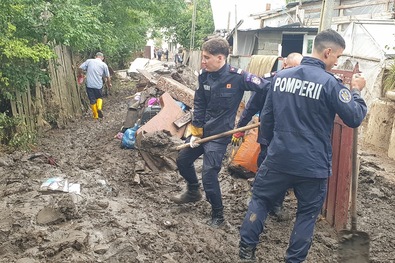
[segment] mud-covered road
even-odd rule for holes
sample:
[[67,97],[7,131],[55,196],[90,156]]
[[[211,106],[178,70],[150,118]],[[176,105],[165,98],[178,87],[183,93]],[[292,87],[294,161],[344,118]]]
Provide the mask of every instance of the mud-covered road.
[[[53,129],[44,133],[33,152],[0,153],[0,262],[35,263],[82,262],[195,263],[211,262],[224,263],[238,262],[239,227],[246,212],[249,186],[245,180],[232,178],[224,168],[220,175],[227,225],[221,229],[214,229],[204,224],[209,217],[210,209],[206,201],[180,206],[171,202],[168,198],[182,190],[184,183],[176,172],[154,173],[146,168],[137,150],[120,149],[120,140],[113,137],[121,130],[127,109],[126,97],[135,93],[134,84],[130,82],[116,82],[110,96],[104,99],[104,119],[100,121],[91,120],[89,111],[83,118],[73,120],[66,129]],[[395,262],[395,163],[377,151],[361,145],[361,169],[358,199],[358,229],[370,233],[371,263]],[[278,221],[270,216],[257,250],[258,262],[282,263],[293,221]],[[313,244],[306,262],[313,263],[337,262],[337,235],[322,217],[317,223]],[[40,188],[45,179],[59,177],[80,185],[80,193],[39,192]],[[291,194],[286,199],[285,205],[293,218],[295,214],[295,201]]]

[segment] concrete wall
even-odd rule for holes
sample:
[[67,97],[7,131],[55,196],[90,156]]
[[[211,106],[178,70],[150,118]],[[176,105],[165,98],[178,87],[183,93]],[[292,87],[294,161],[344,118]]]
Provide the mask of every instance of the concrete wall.
[[394,130],[395,123],[394,119],[395,113],[395,101],[378,99],[371,103],[371,105],[368,110],[369,118],[367,128],[365,132],[364,137],[365,142],[376,146],[388,151],[388,156],[395,159],[395,128]]
[[282,42],[282,32],[268,32],[262,33],[264,32],[259,32],[258,35],[258,50],[253,54],[262,55],[273,55],[277,56],[279,53],[279,46]]

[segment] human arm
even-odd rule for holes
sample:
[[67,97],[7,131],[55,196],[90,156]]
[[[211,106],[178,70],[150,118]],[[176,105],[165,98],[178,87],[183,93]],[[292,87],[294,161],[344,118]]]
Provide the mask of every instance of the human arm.
[[[266,94],[253,92],[252,96],[250,98],[247,103],[245,108],[242,113],[236,128],[245,127],[251,120],[253,116],[257,113],[260,113],[263,107],[266,96]],[[244,138],[245,132],[238,132],[234,134],[233,134],[231,142],[233,146],[238,146],[243,142]]]
[[260,113],[263,107],[266,97],[266,93],[258,93],[254,92],[248,101],[245,108],[242,113],[238,122],[237,127],[238,128],[246,126],[251,120],[253,116],[257,113]]
[[197,140],[203,137],[203,126],[204,126],[206,110],[207,104],[205,96],[204,89],[201,79],[200,75],[199,77],[199,85],[196,91],[195,90],[194,100],[194,104],[192,117],[192,121],[190,127],[190,131],[192,135],[191,139],[190,140],[190,144],[191,148],[194,148],[200,145],[194,142]]
[[111,78],[109,75],[106,79],[107,87],[112,87]]
[[262,111],[260,115],[260,127],[261,135],[263,140],[262,144],[268,146],[273,137],[274,131],[274,123],[273,104],[272,97],[273,93],[272,89],[269,89],[267,95]]
[[104,69],[104,77],[106,78],[104,78],[108,88],[111,88],[112,86],[111,77],[108,66],[105,63],[104,66],[105,64]]
[[338,82],[334,89],[332,89],[331,95],[331,99],[332,105],[336,112],[346,125],[352,128],[358,127],[362,122],[366,115],[367,111],[367,106],[360,94],[364,87],[365,87],[366,81],[363,76],[353,76],[351,83],[351,90],[347,89],[342,83]]

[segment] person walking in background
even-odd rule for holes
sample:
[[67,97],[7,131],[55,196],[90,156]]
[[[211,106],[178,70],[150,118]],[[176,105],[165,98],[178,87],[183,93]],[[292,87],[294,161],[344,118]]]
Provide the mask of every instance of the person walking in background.
[[179,49],[177,53],[175,55],[175,64],[177,65],[181,65],[183,62],[183,54],[182,49]]
[[169,56],[169,52],[167,48],[166,48],[164,52],[165,58],[167,62],[169,59],[168,60]]
[[[242,113],[237,125],[237,128],[243,127],[247,125],[255,114],[258,113],[260,114],[263,108],[266,98],[266,93],[253,93],[251,97],[247,103],[245,108]],[[296,66],[300,64],[303,57],[301,53],[293,52],[286,57],[283,62],[283,69],[290,68]],[[285,196],[286,192],[284,192],[284,195],[278,200],[274,203],[270,211],[273,214],[280,220],[284,220],[288,216],[283,213],[283,203]],[[265,158],[267,153],[267,145],[264,144],[264,140],[262,136],[262,132],[258,128],[258,134],[257,141],[260,145],[260,152],[257,159],[257,167],[259,168],[261,164]],[[232,135],[232,145],[239,146],[243,140],[245,132],[239,132]],[[271,82],[276,73],[277,72],[272,72],[264,75],[264,78]]]
[[94,59],[88,59],[80,65],[79,70],[80,75],[86,72],[86,90],[92,111],[94,119],[103,118],[102,105],[103,107],[103,78],[107,83],[108,88],[112,87],[111,79],[109,71],[107,64],[103,62],[104,56],[102,52],[97,52]]
[[337,63],[345,48],[345,40],[335,31],[330,29],[320,32],[315,38],[312,56],[303,58],[300,66],[280,71],[274,76],[262,113],[260,126],[264,142],[268,147],[267,156],[258,170],[253,186],[252,197],[240,230],[239,258],[243,260],[255,261],[255,249],[259,242],[259,237],[263,230],[268,211],[274,202],[280,198],[291,187],[297,199],[297,207],[296,218],[285,257],[285,262],[291,263],[302,262],[306,259],[312,241],[316,220],[320,212],[326,196],[327,188],[327,181],[332,172],[331,166],[332,160],[331,134],[336,113],[348,127],[356,128],[361,124],[367,113],[367,107],[360,94],[367,81],[362,77],[353,77],[351,84],[351,90],[344,86],[341,81],[329,72]]
[[163,51],[160,47],[157,52],[157,56],[159,61],[163,60],[162,59],[162,55]]
[[219,227],[224,224],[223,205],[218,175],[222,165],[222,161],[231,138],[230,136],[217,139],[201,144],[195,142],[200,138],[206,137],[228,131],[233,129],[236,115],[239,105],[245,91],[250,90],[258,92],[266,92],[270,82],[237,68],[230,66],[226,61],[229,54],[229,44],[224,38],[213,38],[203,43],[202,48],[202,63],[205,67],[200,72],[198,79],[199,84],[195,94],[192,121],[190,127],[191,136],[185,141],[190,143],[190,147],[180,151],[176,161],[179,173],[185,180],[187,184],[187,190],[179,196],[172,197],[171,200],[178,204],[201,201],[202,196],[200,192],[200,185],[193,162],[203,154],[202,180],[206,198],[211,206],[211,218],[208,223],[211,227]]

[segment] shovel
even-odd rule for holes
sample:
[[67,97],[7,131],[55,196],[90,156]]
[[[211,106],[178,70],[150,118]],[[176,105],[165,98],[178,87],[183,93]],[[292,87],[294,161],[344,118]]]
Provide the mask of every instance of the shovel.
[[351,230],[341,230],[339,234],[340,234],[339,245],[339,262],[346,263],[369,263],[369,246],[370,240],[369,235],[365,232],[357,231],[357,212],[356,207],[357,189],[358,183],[359,165],[357,154],[358,132],[358,128],[354,128],[353,142],[352,163],[352,175],[351,198]]
[[[218,134],[203,138],[199,140],[196,140],[196,143],[200,143],[199,144],[214,140],[219,138],[231,135],[235,133],[244,131],[252,129],[259,126],[260,125],[259,121],[258,123],[251,124],[246,126],[231,130]],[[190,143],[186,143],[175,147],[173,150],[179,150],[190,147]]]

